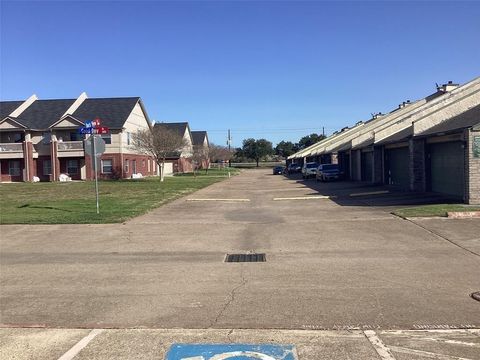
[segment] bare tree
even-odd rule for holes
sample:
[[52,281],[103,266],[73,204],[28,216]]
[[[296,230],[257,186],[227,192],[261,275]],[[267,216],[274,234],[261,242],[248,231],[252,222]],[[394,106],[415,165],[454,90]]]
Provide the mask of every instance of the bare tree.
[[227,147],[211,144],[210,143],[209,154],[210,159],[212,162],[225,161],[227,162],[232,158],[233,154],[231,151],[229,151]]
[[202,144],[203,145],[194,145],[193,148],[193,153],[192,157],[193,167],[194,176],[196,176],[196,171],[199,169],[204,168],[206,172],[207,173],[208,173],[209,161],[210,161],[209,156],[209,147]]
[[133,147],[138,151],[152,156],[155,160],[160,170],[160,181],[164,181],[164,170],[166,158],[181,155],[182,151],[187,145],[186,140],[180,135],[162,126],[156,126],[151,129],[141,130],[134,134],[133,135]]

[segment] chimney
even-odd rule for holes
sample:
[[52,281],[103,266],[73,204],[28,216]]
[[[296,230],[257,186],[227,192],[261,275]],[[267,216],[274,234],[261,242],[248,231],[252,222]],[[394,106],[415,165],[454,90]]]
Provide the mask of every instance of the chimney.
[[440,92],[445,93],[453,90],[459,86],[459,84],[454,84],[453,81],[448,81],[448,83],[440,85],[439,87],[437,84],[437,92]]

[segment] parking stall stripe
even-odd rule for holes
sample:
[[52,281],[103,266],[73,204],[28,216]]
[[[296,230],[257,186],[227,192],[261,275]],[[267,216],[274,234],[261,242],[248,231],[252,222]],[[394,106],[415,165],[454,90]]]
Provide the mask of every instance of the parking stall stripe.
[[71,360],[83,349],[98,335],[105,331],[103,330],[105,329],[93,329],[88,335],[83,338],[78,342],[69,350],[63,355],[57,360]]
[[324,199],[328,199],[333,198],[330,196],[305,196],[301,197],[285,197],[273,198],[274,201],[289,200],[305,200]]
[[382,360],[395,360],[394,356],[391,353],[389,348],[384,344],[373,330],[367,330],[363,331],[365,335],[374,348],[375,350]]
[[232,198],[234,199],[222,198],[201,198],[203,199],[189,198],[191,199],[187,199],[187,201],[214,201],[233,202],[250,202],[250,199],[238,199]]

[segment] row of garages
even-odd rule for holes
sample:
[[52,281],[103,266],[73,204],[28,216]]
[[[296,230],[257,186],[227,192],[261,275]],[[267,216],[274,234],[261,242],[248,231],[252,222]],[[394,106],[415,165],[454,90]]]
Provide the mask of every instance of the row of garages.
[[450,83],[438,87],[435,93],[415,102],[404,102],[396,109],[386,114],[379,114],[365,122],[359,122],[351,128],[345,128],[323,140],[290,156],[287,161],[299,163],[314,161],[321,163],[338,163],[347,180],[362,181],[374,184],[384,184],[411,191],[440,193],[473,204],[480,203],[480,77],[460,86]]

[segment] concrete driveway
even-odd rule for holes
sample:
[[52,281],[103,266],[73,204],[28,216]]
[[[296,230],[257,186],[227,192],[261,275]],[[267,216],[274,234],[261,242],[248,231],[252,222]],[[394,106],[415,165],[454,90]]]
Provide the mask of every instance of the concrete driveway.
[[[43,348],[45,354],[56,349],[61,353],[90,331],[80,329],[113,328],[97,336],[107,345],[127,341],[132,333],[122,328],[146,329],[133,333],[148,340],[157,333],[158,339],[175,339],[166,335],[179,331],[161,329],[191,329],[182,331],[195,341],[203,333],[205,341],[224,342],[226,336],[231,341],[253,341],[268,338],[302,343],[302,336],[316,337],[331,345],[297,350],[299,359],[388,359],[374,346],[375,341],[364,334],[370,332],[395,344],[388,355],[395,359],[420,359],[428,355],[403,351],[402,341],[410,344],[405,348],[459,358],[463,354],[467,360],[480,357],[479,335],[474,329],[480,328],[480,304],[469,296],[480,289],[480,257],[477,254],[480,228],[479,220],[463,221],[460,234],[450,230],[459,224],[453,220],[419,224],[390,215],[390,206],[370,206],[357,197],[350,197],[349,193],[362,191],[361,184],[355,189],[338,183],[319,184],[317,188],[296,179],[270,175],[270,170],[250,170],[224,182],[218,183],[126,223],[112,225],[1,226],[1,303],[3,330],[0,333],[6,350],[11,355],[20,335],[25,339],[36,331],[48,338],[48,330],[26,330],[27,327],[65,328],[63,333],[68,339]],[[428,331],[462,331],[445,334],[427,350],[410,345],[413,338],[405,335],[406,330]],[[224,263],[225,254],[265,252],[267,261],[262,263]],[[120,358],[115,346],[98,358]],[[323,195],[342,194],[343,200],[330,199]],[[468,337],[445,342],[448,336]],[[475,345],[460,345],[454,341]],[[245,329],[241,337],[238,329]]]

